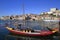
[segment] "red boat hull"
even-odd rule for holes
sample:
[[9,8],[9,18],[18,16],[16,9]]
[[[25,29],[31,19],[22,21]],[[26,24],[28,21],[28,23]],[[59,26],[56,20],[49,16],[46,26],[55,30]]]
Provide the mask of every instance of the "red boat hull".
[[12,33],[17,35],[26,36],[33,36],[31,37],[40,36],[47,36],[53,34],[51,31],[42,31],[39,33],[28,33],[15,30],[9,30],[11,34]]

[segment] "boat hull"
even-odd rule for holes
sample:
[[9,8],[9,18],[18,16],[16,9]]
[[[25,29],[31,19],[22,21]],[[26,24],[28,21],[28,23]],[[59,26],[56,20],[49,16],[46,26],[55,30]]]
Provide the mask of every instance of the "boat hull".
[[[51,32],[50,31],[46,31],[46,32],[45,31],[40,33],[25,33],[25,32],[16,31],[16,30],[9,30],[11,34],[12,33],[13,35],[20,35],[20,36],[40,37],[40,36],[48,36],[54,34]],[[45,32],[45,33],[44,33]]]
[[39,36],[37,37],[42,36],[48,36],[53,34],[58,31],[41,31],[35,32],[37,31],[31,32],[27,32],[19,30],[13,30],[12,28],[6,27],[10,32],[11,33],[15,35],[27,36],[35,37]]

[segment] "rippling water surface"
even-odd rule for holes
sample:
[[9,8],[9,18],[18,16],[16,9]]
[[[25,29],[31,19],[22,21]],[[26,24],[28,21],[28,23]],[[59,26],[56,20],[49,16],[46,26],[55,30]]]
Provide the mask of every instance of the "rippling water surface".
[[[23,21],[19,20],[21,21],[13,20],[0,20],[0,40],[58,40],[58,38],[57,37],[53,39],[44,39],[38,38],[26,37],[21,37],[21,36],[17,38],[18,37],[13,36],[9,36],[9,31],[4,27],[6,22],[7,23],[8,23],[10,27],[14,27],[14,28],[16,27],[12,25],[16,22],[23,24],[23,22],[26,24],[23,26],[28,27],[29,27],[33,29],[40,30],[48,30],[45,28],[43,28],[47,26],[53,28],[53,27],[57,27],[58,26],[58,22],[48,22],[38,21]],[[8,38],[7,39],[7,37],[8,37]]]

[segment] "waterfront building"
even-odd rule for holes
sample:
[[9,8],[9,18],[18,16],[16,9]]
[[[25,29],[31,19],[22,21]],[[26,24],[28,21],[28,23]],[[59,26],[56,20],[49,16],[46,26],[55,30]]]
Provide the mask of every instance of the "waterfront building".
[[41,15],[31,14],[27,14],[21,15],[17,15],[13,16],[15,15],[7,16],[2,16],[0,19],[6,20],[12,18],[12,20],[25,20],[25,18],[29,16],[30,19],[28,20],[58,20],[60,17],[60,10],[56,8],[51,8],[49,12],[43,12],[39,14]]
[[50,11],[52,12],[54,12],[59,9],[56,8],[51,8]]
[[10,18],[10,16],[2,16],[1,19],[4,20],[9,20]]
[[60,16],[60,10],[59,10],[56,8],[51,8],[49,12],[44,12],[39,15],[42,16],[41,19],[46,20],[58,20]]

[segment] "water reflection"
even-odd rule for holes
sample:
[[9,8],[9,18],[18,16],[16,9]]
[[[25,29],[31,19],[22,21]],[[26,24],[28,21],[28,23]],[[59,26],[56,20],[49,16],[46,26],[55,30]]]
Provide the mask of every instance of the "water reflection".
[[17,36],[7,35],[5,38],[5,40],[60,40],[56,37],[57,38],[49,38],[51,39],[45,38],[37,38],[39,37],[35,38],[33,37],[29,37]]

